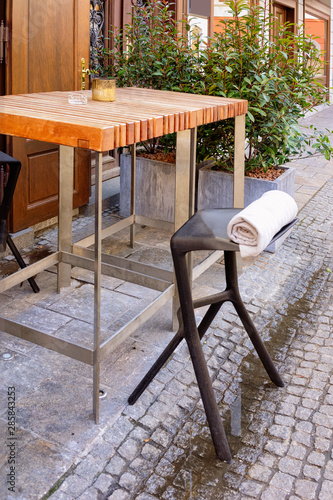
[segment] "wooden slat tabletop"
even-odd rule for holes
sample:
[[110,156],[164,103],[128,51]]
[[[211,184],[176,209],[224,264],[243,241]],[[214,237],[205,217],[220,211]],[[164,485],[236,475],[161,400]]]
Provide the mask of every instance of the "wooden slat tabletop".
[[[92,100],[91,91],[69,92],[53,92],[7,96],[0,96],[0,133],[75,147],[81,147],[100,152],[128,145],[162,135],[245,114],[247,110],[247,101],[241,100],[138,88],[117,88],[115,102],[100,102]],[[84,94],[87,98],[87,104],[75,105],[68,103],[69,94]]]

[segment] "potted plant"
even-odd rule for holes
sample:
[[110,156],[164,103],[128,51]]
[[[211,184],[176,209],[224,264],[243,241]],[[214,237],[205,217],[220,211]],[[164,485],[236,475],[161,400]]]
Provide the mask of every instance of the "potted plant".
[[[190,27],[187,21],[182,22],[181,31],[166,0],[156,2],[149,0],[144,7],[133,6],[132,21],[119,32],[111,31],[112,49],[103,54],[99,70],[99,74],[117,77],[117,87],[128,86],[135,86],[174,91],[191,92],[200,83],[200,62],[197,57],[197,51],[188,43]],[[137,193],[142,193],[136,200],[136,213],[171,222],[174,218],[175,166],[175,157],[176,135],[172,134],[138,144],[136,170]],[[120,158],[120,214],[125,216],[130,213],[130,177],[131,163],[129,154],[122,154]],[[112,63],[103,63],[103,57]],[[123,40],[127,41],[126,47]]]
[[[289,24],[278,26],[273,16],[268,13],[267,7],[252,5],[243,0],[226,0],[232,16],[222,22],[222,33],[217,33],[205,44],[197,38],[191,39],[190,25],[187,20],[177,24],[166,0],[157,1],[147,0],[145,7],[134,7],[131,24],[124,27],[120,33],[112,32],[113,48],[107,54],[112,64],[102,65],[104,73],[117,78],[117,86],[137,86],[218,96],[247,99],[249,106],[246,122],[245,174],[256,178],[270,180],[274,175],[278,176],[286,169],[284,165],[297,155],[310,154],[324,154],[329,159],[333,150],[327,134],[315,130],[301,130],[297,121],[312,107],[326,100],[326,90],[316,79],[318,68],[322,63],[321,56],[312,40],[305,36],[303,28]],[[225,120],[198,128],[197,163],[210,159],[213,165],[212,175],[233,171],[234,120]],[[210,195],[205,185],[208,169],[207,165],[199,174],[198,195],[200,207],[209,206],[212,197],[216,202],[217,192]],[[173,150],[176,139],[172,136],[152,143],[150,153]],[[220,188],[219,192],[223,194],[231,190]],[[293,188],[286,187],[287,192],[292,194]],[[246,203],[253,200],[245,194]],[[144,184],[151,185],[151,180],[145,180]],[[214,206],[223,206],[219,200]],[[294,173],[289,175],[293,183]],[[280,181],[278,189],[285,183]],[[232,207],[232,199],[227,204]],[[261,189],[256,197],[263,193]],[[211,183],[216,187],[216,180]]]
[[[206,48],[203,69],[206,87],[210,93],[227,97],[248,99],[249,108],[246,120],[245,183],[245,206],[261,196],[268,189],[280,189],[293,196],[295,171],[289,162],[293,158],[306,154],[324,154],[328,160],[333,152],[327,133],[322,133],[315,129],[301,130],[297,122],[310,108],[327,99],[324,87],[316,80],[317,69],[322,65],[321,56],[312,40],[305,36],[303,28],[291,24],[279,25],[273,15],[268,13],[267,6],[250,5],[242,0],[226,0],[232,17],[221,21],[221,31],[215,34]],[[215,207],[229,207],[233,205],[233,154],[233,124],[231,120],[203,127],[198,135],[199,155],[214,158],[214,166],[202,168],[199,173],[198,208]]]

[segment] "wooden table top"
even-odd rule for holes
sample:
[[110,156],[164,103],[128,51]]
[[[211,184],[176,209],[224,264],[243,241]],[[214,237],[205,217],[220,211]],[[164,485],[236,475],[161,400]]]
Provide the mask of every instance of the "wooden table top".
[[[128,145],[170,133],[179,131],[244,114],[247,112],[247,100],[242,100],[139,88],[116,88],[116,100],[112,102],[93,101],[91,91],[65,92],[54,92],[4,96],[0,96],[0,133],[75,147],[81,147],[101,152]],[[87,98],[87,104],[75,105],[68,103],[69,94],[84,94]]]

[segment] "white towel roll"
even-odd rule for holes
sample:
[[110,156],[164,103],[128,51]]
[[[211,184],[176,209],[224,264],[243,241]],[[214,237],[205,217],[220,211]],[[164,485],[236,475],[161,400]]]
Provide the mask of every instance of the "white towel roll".
[[272,190],[263,194],[260,198],[249,205],[230,220],[227,229],[229,238],[240,245],[240,252],[242,257],[257,256],[266,248],[275,234],[284,226],[290,222],[296,217],[298,209],[295,200],[288,194],[278,190]]

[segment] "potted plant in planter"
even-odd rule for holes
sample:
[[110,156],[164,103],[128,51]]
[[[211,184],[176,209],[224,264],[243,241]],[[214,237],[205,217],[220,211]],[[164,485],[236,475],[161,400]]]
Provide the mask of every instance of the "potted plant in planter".
[[[175,151],[162,150],[159,148],[152,152],[145,152],[144,148],[137,150],[136,165],[136,191],[135,210],[137,214],[159,220],[170,222],[174,222],[174,214],[175,172],[176,167],[175,162]],[[130,215],[131,173],[131,155],[124,153],[120,155],[120,215],[125,216]]]
[[[131,25],[126,25],[120,34],[112,33],[113,48],[107,55],[113,61],[102,70],[110,76],[116,77],[118,86],[135,86],[246,99],[250,102],[246,122],[246,136],[245,167],[246,173],[254,177],[271,179],[274,174],[280,174],[284,164],[294,156],[305,152],[325,154],[329,158],[333,151],[326,134],[315,130],[301,131],[297,123],[305,112],[317,104],[326,100],[325,90],[315,77],[321,61],[320,55],[311,39],[305,37],[303,29],[289,24],[278,28],[272,15],[267,14],[267,9],[259,6],[250,6],[242,0],[226,0],[231,12],[231,17],[222,22],[223,32],[215,34],[205,45],[198,39],[190,39],[190,27],[188,21],[182,21],[182,30],[174,19],[166,0],[155,2],[149,0],[144,7],[134,7]],[[220,171],[233,172],[233,119],[198,128],[197,163],[208,159],[212,159],[214,175]],[[210,195],[202,183],[208,175],[206,166],[199,174],[199,208],[211,204]],[[165,144],[162,139],[153,145],[153,151],[168,150],[174,146],[174,138],[170,136]],[[152,186],[151,180],[145,180],[144,184]],[[214,192],[212,196],[215,201],[218,194]],[[223,206],[219,200],[214,206]],[[269,32],[276,34],[269,38]],[[232,199],[227,203],[232,207]],[[286,191],[292,193],[292,187]],[[149,189],[154,195],[154,188]]]
[[[118,33],[112,30],[111,34],[113,50],[103,53],[111,64],[101,62],[99,70],[100,74],[117,77],[117,87],[128,86],[135,86],[184,92],[192,92],[200,83],[200,61],[197,57],[198,52],[189,42],[189,25],[185,20],[182,24],[183,30],[179,30],[179,23],[175,22],[173,14],[166,0],[156,1],[149,0],[144,7],[133,6],[132,23],[127,25]],[[136,213],[142,215],[172,222],[174,218],[175,160],[176,134],[172,134],[137,145],[136,173],[137,193],[141,193],[140,198],[136,198]],[[130,213],[130,186],[131,166],[130,155],[122,154],[120,158],[120,213],[125,216]],[[127,41],[125,49],[124,39]]]

